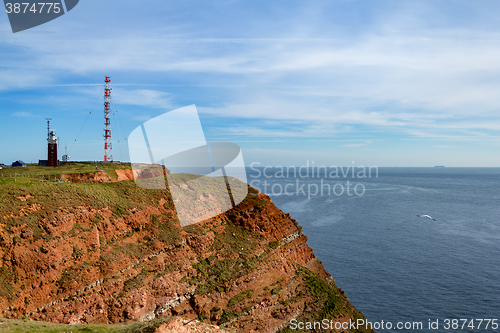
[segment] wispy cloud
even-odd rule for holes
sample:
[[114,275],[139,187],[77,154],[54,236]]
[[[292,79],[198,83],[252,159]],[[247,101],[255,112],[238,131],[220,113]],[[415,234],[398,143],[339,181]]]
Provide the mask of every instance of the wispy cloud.
[[20,111],[12,113],[12,116],[17,117],[28,117],[26,118],[35,117],[40,117],[36,115],[31,114],[33,113],[27,112]]
[[138,89],[127,89],[121,88],[113,90],[113,101],[121,105],[132,105],[144,107],[148,107],[164,109],[168,109],[170,110],[174,108],[171,94],[161,91],[156,90]]
[[341,145],[341,147],[354,148],[363,147],[361,146],[365,146],[368,144],[366,143],[350,143],[352,144],[347,144]]
[[419,136],[435,135],[439,130],[439,135],[456,135],[458,130],[461,134],[467,133],[474,136],[481,135],[481,130],[500,130],[500,120],[487,122],[487,117],[473,117],[466,115],[454,114],[450,112],[436,111],[432,112],[426,111],[393,110],[375,111],[359,109],[344,110],[335,105],[323,105],[317,102],[306,102],[298,99],[295,103],[274,99],[267,99],[261,103],[237,104],[229,104],[218,107],[198,107],[201,113],[223,118],[234,118],[272,120],[281,121],[280,125],[288,124],[287,129],[278,130],[261,126],[256,128],[247,125],[243,128],[232,128],[227,131],[235,135],[280,136],[320,136],[347,131],[359,131],[363,126],[369,128],[373,131],[387,129],[401,133],[403,131],[410,135]]

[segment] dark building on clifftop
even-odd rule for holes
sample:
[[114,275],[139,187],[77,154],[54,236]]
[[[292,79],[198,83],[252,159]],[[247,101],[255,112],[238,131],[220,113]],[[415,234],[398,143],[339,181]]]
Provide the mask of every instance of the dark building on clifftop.
[[14,167],[26,167],[26,165],[23,161],[19,160],[14,162],[13,162],[11,166]]

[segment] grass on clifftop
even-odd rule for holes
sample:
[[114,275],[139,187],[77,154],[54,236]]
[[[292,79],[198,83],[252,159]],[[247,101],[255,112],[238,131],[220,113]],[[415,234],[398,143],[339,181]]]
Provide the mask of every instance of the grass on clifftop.
[[2,178],[8,178],[12,177],[12,181],[16,175],[21,182],[23,178],[30,178],[38,180],[38,175],[47,176],[53,175],[54,176],[59,176],[62,174],[81,174],[101,172],[105,172],[111,175],[116,175],[115,170],[120,169],[130,169],[131,167],[130,163],[112,164],[98,164],[90,162],[61,162],[61,165],[57,167],[40,167],[31,163],[26,167],[10,167],[0,170],[0,181]]
[[[10,215],[19,216],[19,212],[23,210],[35,219],[39,219],[41,215],[47,216],[60,209],[66,209],[71,213],[76,207],[81,206],[98,209],[108,206],[123,211],[136,207],[140,209],[143,205],[156,204],[162,198],[167,200],[173,209],[173,204],[169,190],[163,190],[145,189],[137,186],[134,180],[97,183],[81,183],[55,182],[54,179],[60,179],[62,174],[76,174],[105,172],[116,179],[116,169],[130,170],[130,164],[98,164],[98,172],[95,164],[83,163],[68,163],[56,168],[35,166],[7,168],[0,171],[0,217]],[[202,195],[208,197],[209,192],[217,202],[224,202],[225,184],[222,177],[202,179],[195,175],[175,174],[168,177],[168,182],[172,186],[192,179],[201,179],[202,185],[190,181],[191,196],[185,196],[184,200],[197,199]],[[16,221],[9,221],[15,224],[25,223],[16,217]],[[167,181],[165,177],[158,177],[162,183]],[[246,190],[246,186],[241,185],[237,190]],[[32,204],[42,205],[37,207]],[[206,204],[202,200],[200,204]]]
[[152,333],[161,325],[170,321],[171,317],[161,317],[148,322],[141,322],[118,324],[78,324],[74,325],[62,324],[57,324],[26,319],[20,320],[12,320],[0,318],[0,333],[67,333],[71,332],[72,333]]

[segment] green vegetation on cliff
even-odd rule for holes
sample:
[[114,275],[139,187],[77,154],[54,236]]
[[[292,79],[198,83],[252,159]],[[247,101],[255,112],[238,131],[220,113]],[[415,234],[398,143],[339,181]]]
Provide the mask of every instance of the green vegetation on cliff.
[[164,317],[144,323],[103,324],[79,324],[75,325],[63,324],[56,324],[52,323],[35,321],[27,318],[18,320],[13,320],[2,318],[0,318],[0,333],[76,333],[154,333],[159,326],[170,321],[171,317]]

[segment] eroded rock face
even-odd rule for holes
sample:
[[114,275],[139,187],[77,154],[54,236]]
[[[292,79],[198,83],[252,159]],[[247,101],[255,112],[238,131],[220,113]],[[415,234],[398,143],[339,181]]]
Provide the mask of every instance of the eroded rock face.
[[[73,183],[105,183],[109,182],[122,181],[133,180],[136,178],[143,178],[156,177],[169,174],[171,173],[170,170],[162,166],[163,172],[156,169],[153,171],[149,171],[142,173],[138,171],[134,171],[130,169],[123,168],[114,170],[115,176],[111,173],[100,171],[85,173],[65,174],[58,178],[62,181]],[[22,196],[17,199],[25,201],[30,197]]]
[[[239,332],[274,332],[287,326],[291,319],[318,319],[321,314],[333,320],[342,321],[363,317],[349,302],[307,244],[301,228],[295,220],[278,209],[267,196],[250,188],[248,197],[234,209],[195,225],[180,228],[168,191],[145,192],[126,182],[122,184],[107,184],[109,191],[75,188],[73,196],[82,196],[79,201],[72,196],[63,207],[50,209],[42,191],[15,196],[26,213],[21,215],[4,209],[0,221],[4,227],[0,234],[0,281],[0,315],[11,318],[27,316],[33,319],[61,323],[112,323],[146,320],[165,315],[177,315],[187,319],[199,319],[206,323],[234,329]],[[84,195],[114,202],[104,197],[123,196],[129,201],[125,208],[108,204],[92,204]],[[131,177],[127,173],[118,177]],[[37,210],[29,210],[34,204]]]

